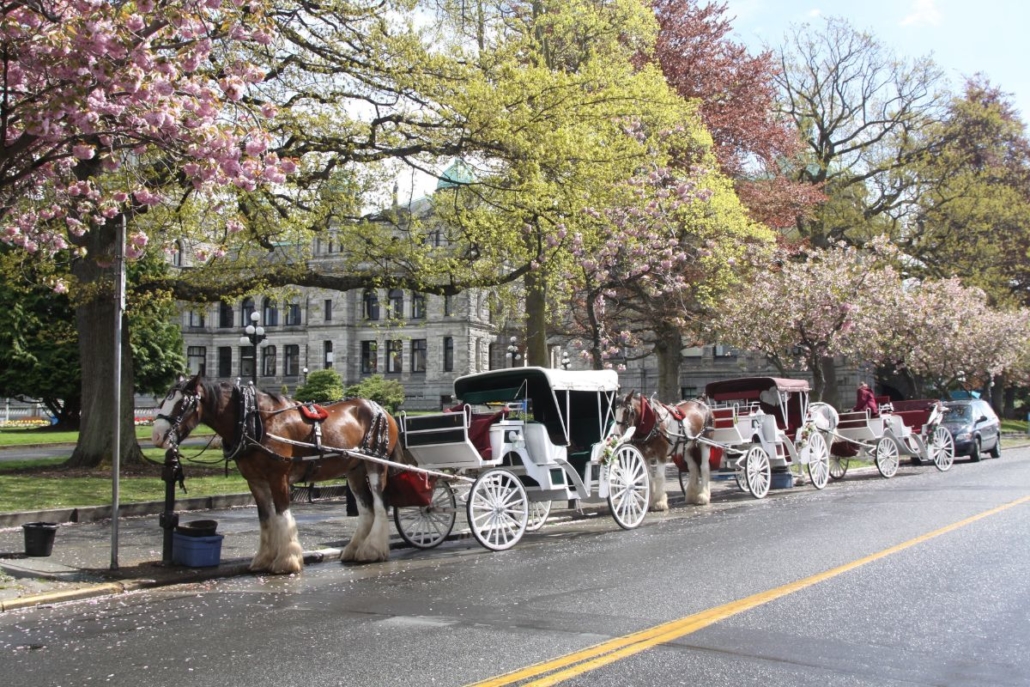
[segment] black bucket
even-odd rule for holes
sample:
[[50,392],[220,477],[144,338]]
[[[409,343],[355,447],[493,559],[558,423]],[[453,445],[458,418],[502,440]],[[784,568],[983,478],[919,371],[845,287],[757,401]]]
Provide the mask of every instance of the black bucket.
[[58,525],[54,523],[42,522],[23,523],[26,556],[35,557],[47,557],[51,555]]
[[182,535],[194,537],[206,537],[215,535],[217,528],[217,521],[213,520],[195,520],[181,523],[174,530]]

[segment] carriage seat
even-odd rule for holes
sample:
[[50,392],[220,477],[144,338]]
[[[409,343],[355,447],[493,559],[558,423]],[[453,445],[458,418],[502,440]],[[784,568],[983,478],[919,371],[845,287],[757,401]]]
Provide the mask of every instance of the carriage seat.
[[[509,409],[504,408],[496,413],[471,413],[468,421],[467,434],[469,441],[478,452],[485,462],[492,459],[492,448],[490,436],[490,427],[506,417]],[[448,409],[444,412],[451,413],[464,412],[464,405],[459,405]]]
[[919,399],[920,400],[898,401],[894,403],[894,414],[902,418],[904,425],[916,431],[921,431],[923,426],[928,422],[934,406],[935,401],[931,400]]
[[839,421],[837,427],[838,429],[850,429],[863,428],[867,427],[871,416],[866,409],[865,411],[858,411],[844,412],[839,414]]

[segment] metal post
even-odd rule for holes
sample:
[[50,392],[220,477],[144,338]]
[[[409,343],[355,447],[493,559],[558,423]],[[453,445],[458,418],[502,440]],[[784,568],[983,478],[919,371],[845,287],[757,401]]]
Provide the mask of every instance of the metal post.
[[120,489],[121,409],[122,337],[122,320],[125,307],[125,289],[126,281],[125,258],[125,240],[126,218],[124,212],[121,216],[121,221],[116,229],[116,258],[117,274],[114,298],[114,344],[113,397],[112,486],[112,513],[110,570],[118,570]]

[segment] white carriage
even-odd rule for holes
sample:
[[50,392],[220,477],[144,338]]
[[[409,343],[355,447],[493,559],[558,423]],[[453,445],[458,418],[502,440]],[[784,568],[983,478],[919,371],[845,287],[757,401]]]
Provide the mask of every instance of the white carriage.
[[841,413],[836,427],[831,433],[839,441],[832,444],[831,476],[838,479],[845,475],[852,457],[872,459],[883,478],[890,478],[897,472],[901,456],[909,456],[915,463],[932,462],[941,472],[950,469],[954,460],[954,440],[949,430],[941,424],[943,417],[943,406],[938,400],[924,399],[892,402],[882,398],[879,415],[872,415],[869,410]]
[[458,377],[453,387],[460,404],[448,412],[420,415],[400,414],[401,443],[419,468],[445,475],[443,479],[410,472],[396,475],[395,483],[421,493],[394,496],[395,522],[402,539],[419,548],[435,547],[449,535],[455,523],[458,501],[446,475],[453,475],[471,486],[461,494],[472,535],[486,548],[497,551],[513,547],[527,531],[544,525],[552,501],[606,499],[617,524],[626,529],[637,527],[646,515],[650,479],[640,451],[613,434],[618,378],[614,371],[568,371],[525,366]]
[[807,381],[769,377],[753,377],[717,381],[706,385],[705,394],[711,408],[713,426],[708,436],[699,439],[711,446],[711,464],[714,469],[735,475],[738,486],[756,498],[764,498],[772,485],[773,471],[807,468],[813,485],[819,490],[826,486],[829,476],[829,452],[827,444],[809,408],[808,398],[809,386]]

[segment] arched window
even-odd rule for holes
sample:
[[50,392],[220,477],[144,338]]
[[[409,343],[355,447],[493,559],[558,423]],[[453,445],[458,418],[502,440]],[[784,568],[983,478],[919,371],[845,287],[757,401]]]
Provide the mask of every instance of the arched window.
[[276,373],[276,347],[273,345],[267,345],[262,350],[262,362],[261,375],[265,377],[274,377]]
[[234,325],[234,314],[233,307],[231,304],[224,301],[219,301],[219,328],[232,328]]
[[275,301],[269,298],[265,298],[263,302],[263,318],[264,326],[267,327],[278,326],[278,309]]
[[404,314],[404,295],[402,289],[390,289],[388,296],[390,317],[396,319],[403,318]]
[[173,245],[172,258],[172,264],[176,267],[183,267],[183,245],[181,240],[176,240]]
[[375,289],[366,289],[363,294],[362,303],[362,315],[364,319],[371,320],[379,320],[379,303],[377,293]]
[[411,319],[424,319],[426,316],[426,299],[425,294],[418,292],[413,292],[412,297],[412,306]]
[[252,324],[251,315],[255,310],[255,303],[253,298],[247,298],[243,300],[241,309],[242,317],[242,326],[247,326]]

